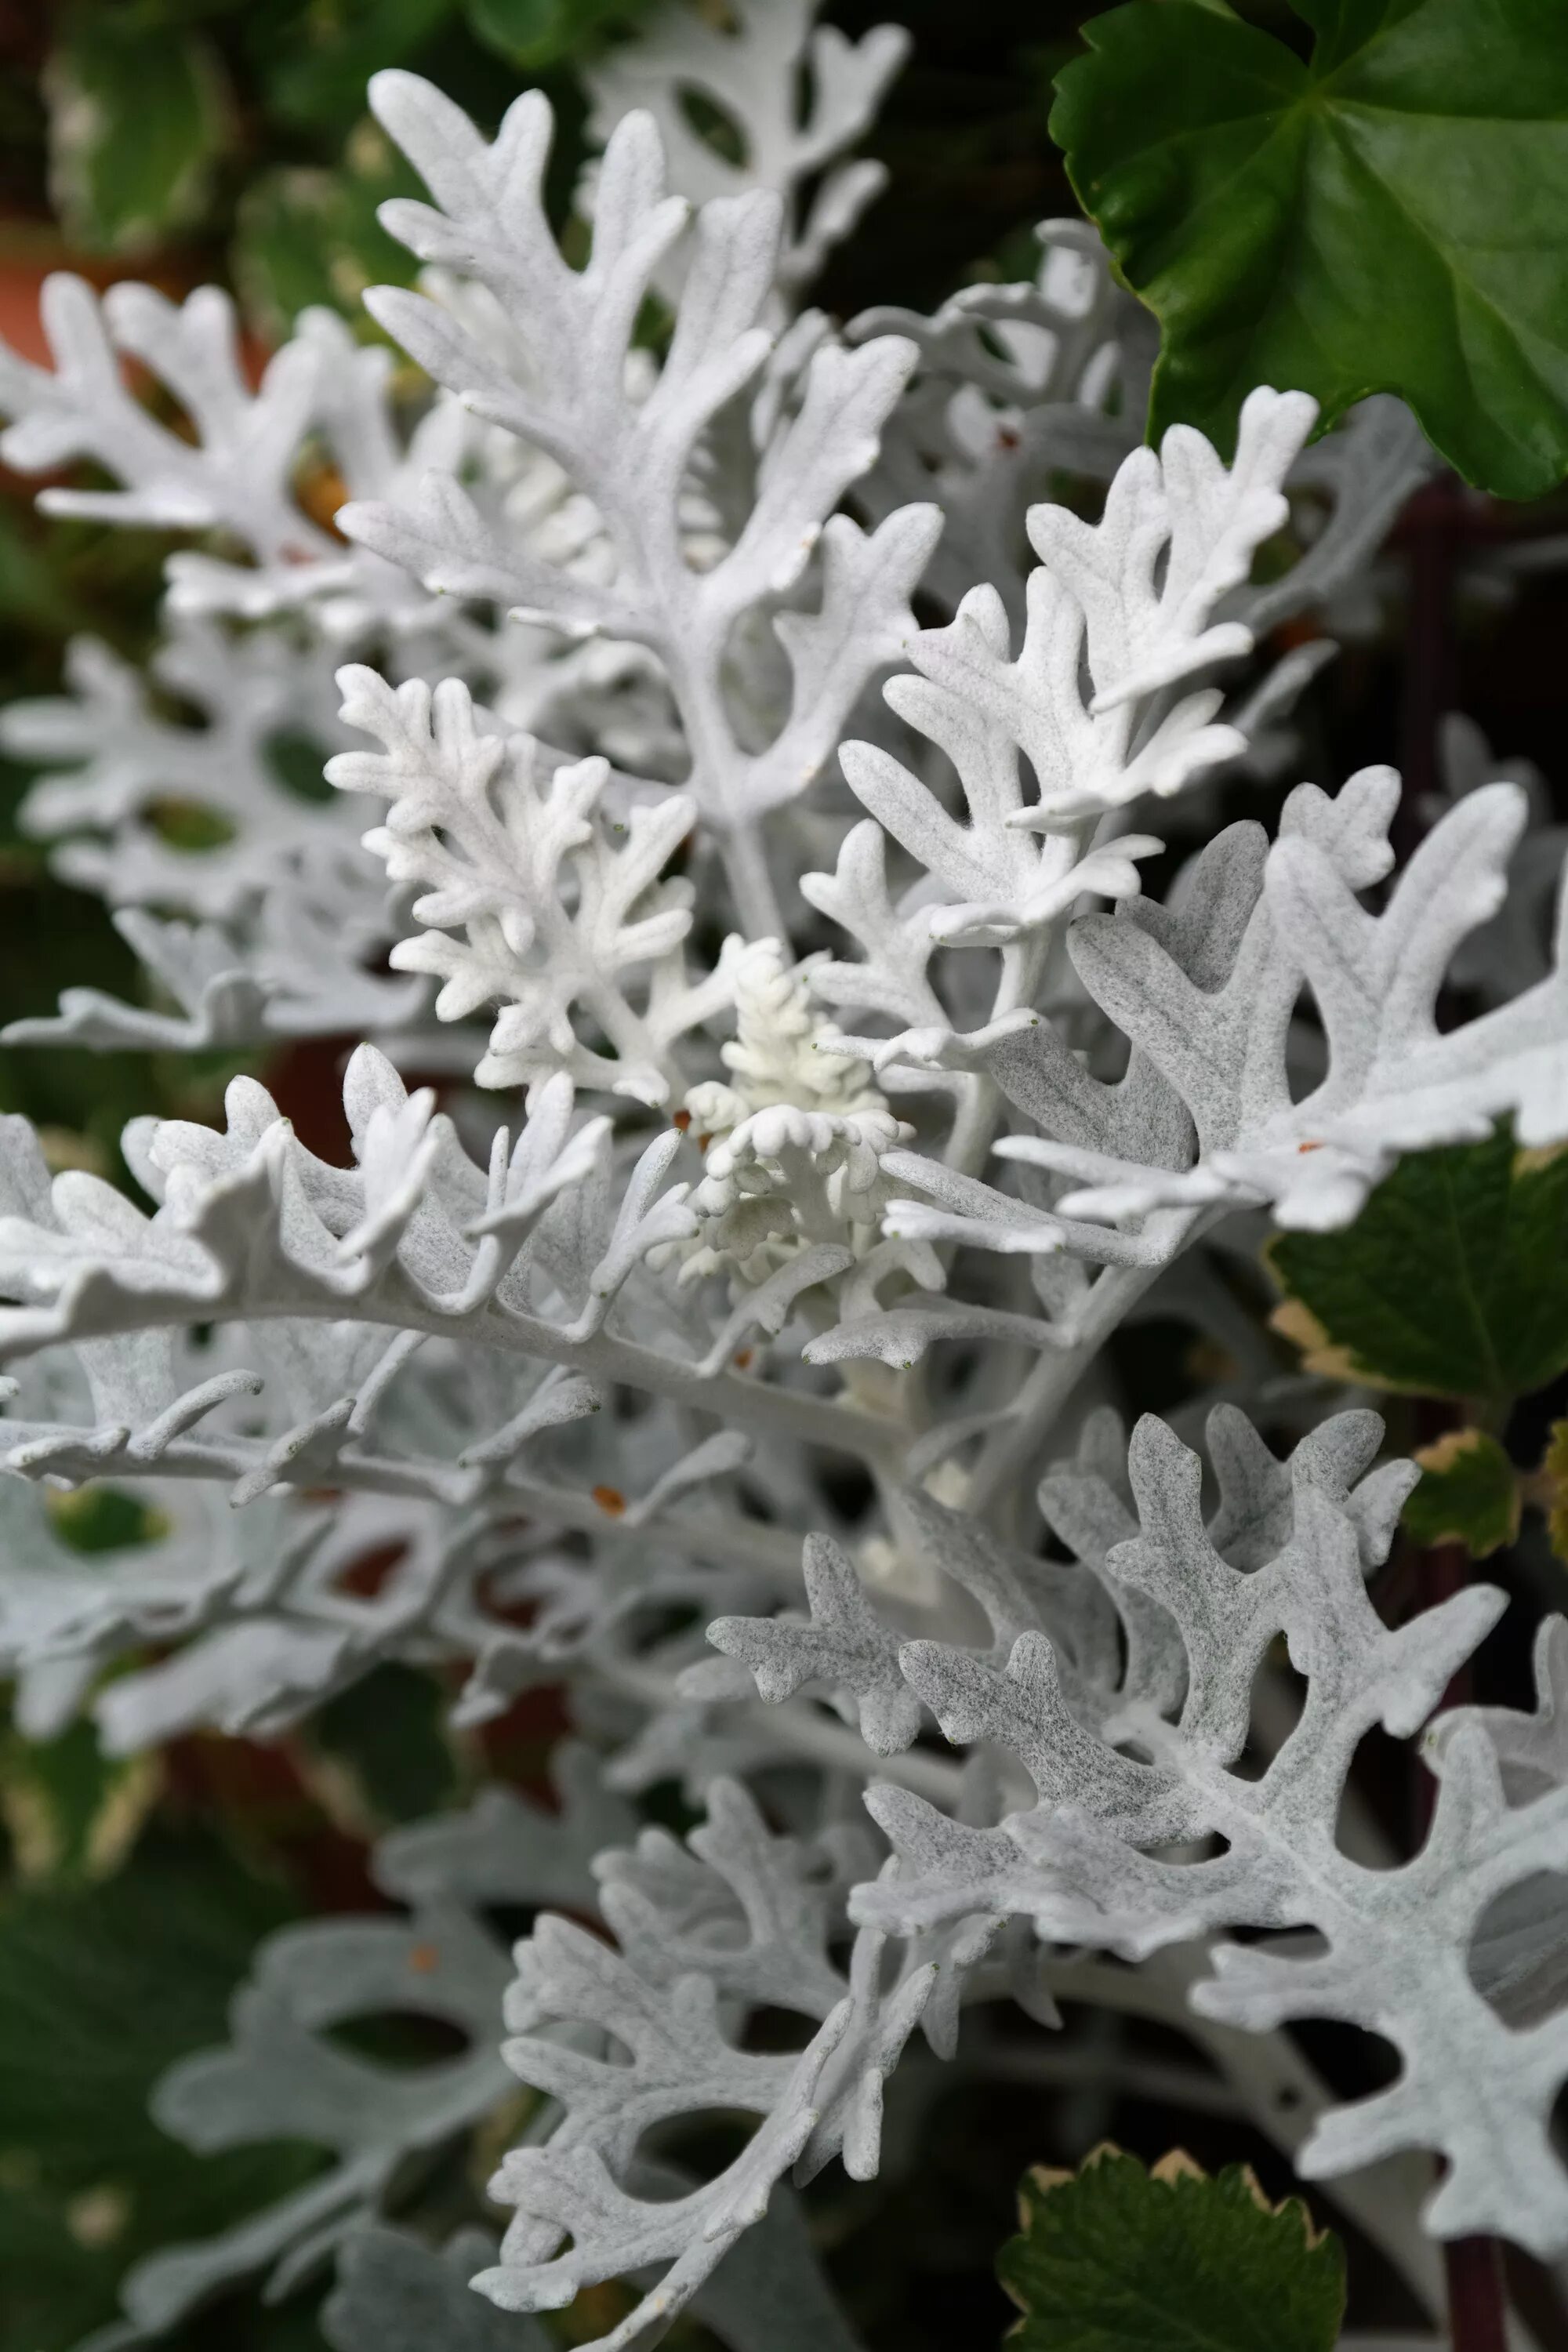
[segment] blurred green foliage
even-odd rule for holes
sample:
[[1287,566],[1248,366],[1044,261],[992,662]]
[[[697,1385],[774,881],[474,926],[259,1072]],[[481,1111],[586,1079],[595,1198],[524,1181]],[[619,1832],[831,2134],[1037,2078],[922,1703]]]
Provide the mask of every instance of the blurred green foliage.
[[[150,2088],[174,2059],[224,2036],[226,2004],[258,1940],[291,1913],[286,1895],[243,1867],[214,1839],[163,1830],[140,1847],[135,1870],[92,1883],[15,1890],[0,1908],[0,2079],[5,2086],[0,2130],[0,2352],[54,2352],[113,2317],[118,2279],[128,2260],[172,2239],[214,2231],[307,2179],[321,2162],[317,2151],[283,2146],[197,2157],[171,2142],[146,2113]],[[309,2341],[308,2315],[297,2307],[284,2317],[237,2304],[221,2314],[222,2341],[242,2352]]]

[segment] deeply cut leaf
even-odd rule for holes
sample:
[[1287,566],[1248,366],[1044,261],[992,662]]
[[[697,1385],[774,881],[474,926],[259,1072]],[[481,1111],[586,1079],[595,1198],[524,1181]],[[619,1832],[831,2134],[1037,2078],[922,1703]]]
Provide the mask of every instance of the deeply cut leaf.
[[1518,1531],[1521,1500],[1518,1478],[1507,1454],[1493,1437],[1474,1427],[1451,1432],[1415,1455],[1424,1474],[1403,1511],[1404,1524],[1415,1540],[1425,1547],[1451,1541],[1462,1544],[1474,1558],[1483,1558],[1511,1541]]
[[1357,1222],[1336,1234],[1282,1234],[1269,1245],[1269,1263],[1289,1297],[1273,1317],[1275,1326],[1306,1349],[1309,1368],[1334,1377],[1429,1394],[1504,1401],[1542,1387],[1568,1366],[1568,1260],[1561,1244],[1568,1205],[1568,1151],[1518,1151],[1505,1126],[1484,1142],[1407,1155],[1372,1195]]
[[1395,391],[1409,402],[1433,442],[1468,478],[1510,499],[1542,495],[1568,471],[1568,15],[1557,0],[1292,0],[1318,37],[1308,65],[1275,36],[1194,0],[1134,0],[1084,27],[1090,53],[1063,70],[1051,125],[1080,200],[1098,223],[1128,282],[1160,317],[1164,341],[1152,384],[1150,436],[1183,420],[1226,442],[1247,389],[1263,383],[1301,388],[1319,399],[1326,421],[1373,390]]
[[1177,2150],[1148,2171],[1137,2158],[1109,2146],[1095,2151],[1076,2174],[1037,2170],[1027,2176],[1019,2192],[1023,2233],[1002,2249],[997,2266],[1001,2282],[1026,2315],[1006,2339],[1016,2352],[1327,2352],[1337,2339],[1345,2296],[1343,2252],[1332,2235],[1317,2233],[1299,2200],[1270,2207],[1249,2168],[1231,2165],[1212,2179]]

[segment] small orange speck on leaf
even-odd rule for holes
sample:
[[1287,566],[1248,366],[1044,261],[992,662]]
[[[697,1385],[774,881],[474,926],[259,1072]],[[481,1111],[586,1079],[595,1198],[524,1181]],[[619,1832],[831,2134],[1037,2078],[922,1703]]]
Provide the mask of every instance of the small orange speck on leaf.
[[592,1498],[601,1510],[612,1517],[617,1517],[624,1514],[626,1505],[625,1496],[617,1488],[605,1485],[597,1485],[592,1488]]

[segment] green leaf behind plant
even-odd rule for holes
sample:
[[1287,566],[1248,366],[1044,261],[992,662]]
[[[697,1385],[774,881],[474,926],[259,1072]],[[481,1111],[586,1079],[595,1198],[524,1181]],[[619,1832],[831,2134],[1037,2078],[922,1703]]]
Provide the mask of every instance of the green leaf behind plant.
[[[85,2332],[113,2316],[119,2276],[132,2259],[173,2241],[203,2237],[237,2221],[319,2172],[322,2152],[288,2144],[196,2154],[168,2139],[146,2112],[152,2085],[175,2059],[224,2038],[226,2005],[258,1938],[289,1916],[289,1905],[209,1841],[158,1837],[142,1845],[134,1870],[89,1886],[22,1890],[0,1903],[0,2352],[68,2352]],[[230,2318],[208,2340],[248,2346],[260,2333]]]
[[1414,1540],[1424,1548],[1451,1541],[1462,1545],[1477,1559],[1511,1542],[1519,1531],[1521,1487],[1515,1468],[1499,1441],[1479,1428],[1469,1427],[1451,1432],[1415,1454],[1423,1475],[1405,1503],[1402,1520]]
[[1051,127],[1081,203],[1099,224],[1127,281],[1158,315],[1164,335],[1152,394],[1151,436],[1181,420],[1228,443],[1246,392],[1260,383],[1311,392],[1329,418],[1376,389],[1403,394],[1438,448],[1470,480],[1515,499],[1543,494],[1568,472],[1568,12],[1560,0],[1292,0],[1317,38],[1308,64],[1274,35],[1200,0],[1131,0],[1083,27],[1089,52],[1062,71]]
[[251,11],[255,21],[247,26],[247,41],[265,103],[280,122],[304,128],[347,128],[364,110],[366,82],[375,71],[408,62],[454,15],[458,0],[304,0],[304,5],[278,11],[275,5]]
[[1568,1150],[1521,1151],[1501,1126],[1485,1142],[1406,1155],[1372,1194],[1357,1221],[1339,1233],[1279,1234],[1269,1245],[1268,1259],[1287,1297],[1274,1325],[1305,1349],[1310,1369],[1388,1389],[1503,1403],[1546,1385],[1568,1366]]
[[1178,2151],[1150,2171],[1137,2158],[1108,2146],[1094,2152],[1076,2174],[1037,2171],[1026,2177],[1019,2194],[1023,2233],[1005,2245],[996,2263],[1002,2284],[1025,2315],[1006,2340],[1015,2352],[1329,2352],[1338,2336],[1345,2299],[1343,2252],[1331,2234],[1317,2235],[1300,2200],[1269,2207],[1249,2168],[1232,2165],[1212,2179]]
[[347,1776],[347,1793],[367,1829],[417,1819],[452,1801],[458,1791],[457,1761],[448,1738],[447,1694],[430,1674],[401,1662],[386,1661],[319,1708],[310,1724],[310,1744]]
[[337,169],[287,164],[259,174],[240,202],[234,251],[234,268],[248,309],[276,338],[289,334],[301,310],[317,305],[336,308],[366,337],[378,332],[362,306],[364,290],[373,284],[411,284],[419,268],[416,258],[380,226],[378,206],[390,197],[423,194],[423,184],[374,122],[366,118],[348,139],[342,164]]
[[215,54],[200,37],[174,25],[149,24],[135,12],[99,8],[73,16],[50,58],[46,80],[50,101],[51,187],[70,235],[88,249],[137,252],[153,246],[198,215],[225,134],[225,89]]
[[557,65],[592,51],[612,35],[633,29],[638,18],[651,13],[651,0],[468,0],[468,19],[476,37],[517,66],[535,70]]
[[54,1881],[106,1875],[128,1858],[161,1789],[161,1772],[155,1753],[121,1759],[105,1755],[91,1720],[82,1717],[52,1739],[24,1738],[12,1732],[0,1746],[0,1816],[10,1837],[15,1869],[20,1880]]

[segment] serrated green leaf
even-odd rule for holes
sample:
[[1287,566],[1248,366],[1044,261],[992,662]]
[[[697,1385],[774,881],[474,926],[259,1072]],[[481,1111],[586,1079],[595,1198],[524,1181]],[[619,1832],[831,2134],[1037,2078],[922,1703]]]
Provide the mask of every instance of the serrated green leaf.
[[146,249],[200,215],[212,166],[223,146],[226,109],[221,69],[210,47],[187,31],[97,8],[73,16],[48,61],[44,82],[49,104],[51,190],[74,240],[90,249],[135,252]]
[[1020,2192],[1022,2234],[1004,2247],[996,2263],[1001,2282],[1025,2315],[1006,2340],[1016,2352],[1328,2352],[1337,2340],[1345,2298],[1343,2254],[1332,2234],[1317,2235],[1300,2200],[1269,2207],[1249,2168],[1232,2165],[1212,2179],[1178,2154],[1150,2171],[1132,2156],[1104,2147],[1075,2174],[1037,2172],[1026,2177]]
[[1468,1427],[1450,1433],[1414,1455],[1424,1475],[1405,1506],[1403,1522],[1415,1543],[1426,1547],[1449,1542],[1462,1544],[1475,1559],[1483,1558],[1513,1540],[1520,1526],[1521,1495],[1518,1475],[1502,1446],[1486,1432]]
[[1195,0],[1132,0],[1083,27],[1090,53],[1063,69],[1050,126],[1082,205],[1099,224],[1126,280],[1157,314],[1164,332],[1152,394],[1151,436],[1184,420],[1228,446],[1242,398],[1259,383],[1311,392],[1329,419],[1373,390],[1403,394],[1436,446],[1470,480],[1510,499],[1542,495],[1568,473],[1568,12],[1560,0],[1292,0],[1317,38],[1308,64],[1274,35]]
[[1280,1234],[1268,1246],[1268,1260],[1287,1297],[1274,1325],[1307,1350],[1308,1367],[1335,1377],[1421,1393],[1503,1402],[1542,1387],[1568,1367],[1568,1257],[1562,1242],[1568,1218],[1568,1150],[1520,1151],[1505,1126],[1483,1142],[1407,1155],[1373,1192],[1359,1218],[1342,1232]]

